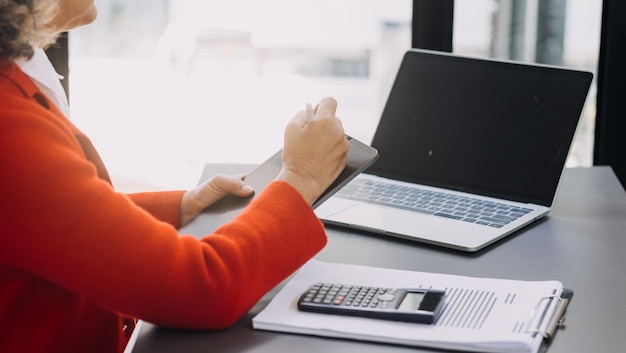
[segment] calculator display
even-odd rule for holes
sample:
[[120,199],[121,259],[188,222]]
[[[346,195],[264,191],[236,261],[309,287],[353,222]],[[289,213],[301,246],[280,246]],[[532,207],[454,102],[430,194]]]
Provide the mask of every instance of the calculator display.
[[418,310],[423,299],[425,295],[424,293],[408,292],[404,297],[397,309],[403,311],[413,311]]

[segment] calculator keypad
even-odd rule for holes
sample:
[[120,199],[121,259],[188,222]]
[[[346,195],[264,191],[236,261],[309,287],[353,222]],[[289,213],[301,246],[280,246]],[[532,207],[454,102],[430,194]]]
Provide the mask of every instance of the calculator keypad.
[[354,307],[387,308],[388,304],[395,299],[396,289],[373,287],[323,283],[315,283],[303,296],[301,301],[305,303],[310,303],[332,305]]

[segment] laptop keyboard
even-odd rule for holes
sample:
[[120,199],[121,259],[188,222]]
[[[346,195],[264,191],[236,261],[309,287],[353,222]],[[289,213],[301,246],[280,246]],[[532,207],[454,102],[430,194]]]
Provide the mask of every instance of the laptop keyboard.
[[361,179],[355,179],[336,193],[337,197],[383,205],[466,222],[493,227],[500,228],[532,211],[531,209],[503,204],[479,199],[395,184],[382,181],[376,181]]

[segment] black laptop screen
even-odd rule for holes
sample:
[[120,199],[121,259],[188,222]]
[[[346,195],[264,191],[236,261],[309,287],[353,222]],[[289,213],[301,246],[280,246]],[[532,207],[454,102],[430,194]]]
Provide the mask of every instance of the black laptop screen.
[[425,51],[411,50],[405,55],[372,141],[372,146],[379,150],[380,159],[366,172],[386,177],[468,192],[549,206],[552,202],[582,110],[592,77],[591,73],[544,66],[471,58]]

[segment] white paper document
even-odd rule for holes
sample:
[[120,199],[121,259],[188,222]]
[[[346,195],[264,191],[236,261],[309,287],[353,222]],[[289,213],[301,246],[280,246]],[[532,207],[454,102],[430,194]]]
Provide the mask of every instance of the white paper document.
[[[522,281],[471,277],[409,271],[324,262],[313,259],[299,270],[272,300],[252,321],[255,329],[333,337],[465,351],[490,352],[522,352],[535,353],[539,351],[548,325],[558,304],[563,287],[560,281]],[[314,313],[302,312],[297,309],[297,298],[315,282],[324,282],[394,288],[430,288],[446,290],[446,303],[440,316],[432,325]]]

